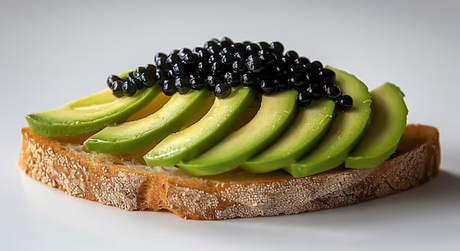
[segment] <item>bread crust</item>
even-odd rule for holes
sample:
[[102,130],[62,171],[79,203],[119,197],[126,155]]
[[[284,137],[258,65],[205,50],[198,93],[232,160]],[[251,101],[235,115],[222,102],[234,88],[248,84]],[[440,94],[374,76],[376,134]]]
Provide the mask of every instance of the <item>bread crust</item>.
[[356,203],[406,190],[423,184],[438,175],[440,168],[440,155],[439,134],[436,128],[423,125],[407,125],[396,154],[376,168],[364,169],[348,169],[341,167],[309,177],[294,178],[281,171],[258,175],[239,170],[220,175],[207,177],[194,177],[177,168],[149,167],[128,158],[106,154],[100,154],[86,151],[77,138],[47,138],[36,135],[28,128],[22,128],[22,145],[18,166],[29,176],[73,196],[78,197],[127,210],[168,210],[183,218],[199,220],[218,220],[242,217],[270,216],[320,210],[350,205]]

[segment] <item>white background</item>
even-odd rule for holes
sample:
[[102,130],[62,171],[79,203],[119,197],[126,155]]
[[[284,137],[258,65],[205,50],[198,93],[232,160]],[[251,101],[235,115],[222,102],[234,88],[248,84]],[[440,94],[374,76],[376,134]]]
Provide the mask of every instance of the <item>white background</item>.
[[[207,250],[460,250],[460,142],[458,110],[460,90],[458,76],[460,65],[460,1],[292,1],[191,1],[85,1],[25,1],[1,0],[0,5],[0,115],[1,154],[0,193],[0,250]],[[107,75],[120,72],[149,62],[156,51],[168,52],[175,48],[200,46],[207,38],[229,36],[236,40],[281,40],[288,49],[294,49],[307,56],[354,73],[372,89],[386,81],[394,82],[404,90],[410,113],[408,122],[434,125],[440,128],[443,154],[442,174],[427,185],[396,195],[348,207],[290,216],[207,222],[184,220],[170,213],[128,212],[72,197],[33,180],[21,173],[17,167],[21,127],[26,126],[24,116],[29,113],[56,107],[66,102],[104,88]]]

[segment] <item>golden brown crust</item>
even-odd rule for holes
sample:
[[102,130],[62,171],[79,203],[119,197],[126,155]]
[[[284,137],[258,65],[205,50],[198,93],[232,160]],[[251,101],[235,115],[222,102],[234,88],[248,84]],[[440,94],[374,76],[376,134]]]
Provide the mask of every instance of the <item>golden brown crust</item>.
[[81,145],[69,143],[72,139],[52,139],[39,136],[31,132],[29,128],[22,128],[22,149],[20,155],[19,166],[29,176],[73,196],[79,197],[127,210],[155,210],[166,209],[186,219],[227,219],[239,217],[267,216],[305,212],[344,206],[405,190],[423,184],[438,175],[440,166],[440,155],[439,136],[436,128],[420,125],[407,126],[398,148],[397,154],[377,167],[370,169],[347,169],[340,167],[330,171],[304,178],[294,178],[280,171],[262,175],[255,175],[238,170],[222,175],[200,178],[190,176],[178,168],[150,167],[112,155],[87,152]]

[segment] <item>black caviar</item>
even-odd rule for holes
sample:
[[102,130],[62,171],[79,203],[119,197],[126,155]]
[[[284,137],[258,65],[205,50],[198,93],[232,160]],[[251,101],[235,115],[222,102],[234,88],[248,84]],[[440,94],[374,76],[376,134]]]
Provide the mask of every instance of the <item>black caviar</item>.
[[155,65],[149,64],[143,67],[138,67],[132,72],[123,77],[111,75],[107,78],[107,85],[115,97],[133,96],[138,90],[151,87],[158,83],[165,94],[170,96],[177,92],[183,95],[192,90],[199,90],[205,88],[214,93],[216,97],[223,99],[230,95],[233,87],[242,85],[247,87],[254,88],[264,95],[270,95],[274,93],[292,89],[298,90],[297,101],[301,107],[306,107],[316,100],[326,97],[336,102],[339,109],[344,110],[351,109],[354,100],[349,96],[343,94],[341,89],[335,83],[335,72],[324,67],[320,61],[312,61],[292,50],[286,52],[282,43],[276,42],[268,43],[264,41],[256,43],[247,41],[241,42],[233,42],[229,37],[224,37],[220,40],[212,39],[204,43],[203,47],[196,47],[192,50],[185,48],[173,50],[170,54],[158,53],[154,56]]

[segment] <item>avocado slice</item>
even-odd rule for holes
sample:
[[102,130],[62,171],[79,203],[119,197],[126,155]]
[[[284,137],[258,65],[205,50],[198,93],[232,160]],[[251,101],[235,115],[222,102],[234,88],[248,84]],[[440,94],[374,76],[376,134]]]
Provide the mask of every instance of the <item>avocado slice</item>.
[[32,131],[37,134],[43,136],[50,137],[67,136],[76,135],[101,129],[109,125],[120,123],[144,108],[162,91],[160,85],[156,85],[151,88],[138,91],[134,96],[118,98],[114,97],[109,89],[104,90],[88,96],[70,102],[58,108],[27,115],[26,119]]
[[198,91],[190,91],[189,93],[182,95],[178,93],[174,94],[164,106],[156,112],[142,119],[123,123],[118,125],[107,127],[86,140],[84,144],[88,150],[103,153],[118,153],[127,152],[139,149],[161,140],[170,134],[178,130],[192,120],[195,115],[206,103],[212,96],[208,90],[203,89]]
[[204,117],[196,123],[189,127],[174,134],[170,135],[163,140],[144,156],[144,159],[148,165],[155,166],[172,166],[182,161],[187,161],[208,150],[230,133],[244,113],[253,102],[256,92],[253,88],[246,88],[240,87],[233,90],[231,96],[224,99],[216,99],[212,107]]
[[313,103],[305,109],[300,110],[294,123],[285,134],[267,149],[244,163],[241,168],[253,173],[264,173],[273,171],[284,167],[304,156],[314,148],[323,138],[326,134],[331,124],[335,109],[335,102],[328,99],[323,99]]
[[280,136],[290,125],[297,113],[298,107],[296,99],[297,91],[290,90],[272,95],[262,97],[261,106],[258,112],[251,121],[236,131],[229,135],[212,148],[196,158],[184,163],[185,162],[181,162],[177,165],[192,175],[197,176],[215,175],[229,171],[237,167],[256,154],[268,146]]
[[395,151],[406,126],[408,110],[404,101],[404,95],[398,87],[390,83],[386,83],[370,92],[373,100],[371,107],[372,111],[370,117],[370,123],[365,130],[363,135],[356,148],[345,161],[345,167],[352,168],[370,168],[375,167],[390,157]]
[[350,110],[343,112],[339,112],[334,119],[331,128],[325,137],[317,147],[304,158],[283,169],[295,177],[304,177],[332,169],[344,163],[350,151],[354,148],[368,123],[371,111],[370,106],[372,102],[370,94],[366,85],[354,76],[343,71],[329,67],[327,67],[336,73],[336,78],[335,82],[342,90],[346,94],[352,96],[354,105]]

